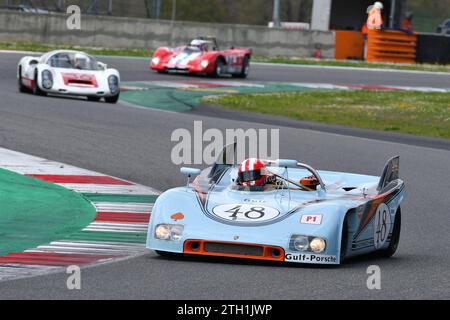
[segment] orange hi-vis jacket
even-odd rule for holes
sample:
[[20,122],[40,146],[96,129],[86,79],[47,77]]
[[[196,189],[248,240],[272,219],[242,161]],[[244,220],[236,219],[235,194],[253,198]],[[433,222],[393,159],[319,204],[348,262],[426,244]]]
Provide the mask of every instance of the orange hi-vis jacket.
[[369,30],[380,29],[382,29],[381,28],[383,24],[383,20],[380,9],[374,7],[374,8],[371,9],[368,15],[367,26]]

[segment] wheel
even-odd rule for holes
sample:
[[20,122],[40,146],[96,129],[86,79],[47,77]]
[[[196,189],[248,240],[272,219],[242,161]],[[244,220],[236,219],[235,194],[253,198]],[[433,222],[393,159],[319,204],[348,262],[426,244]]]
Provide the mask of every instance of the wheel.
[[105,97],[106,104],[107,103],[109,103],[114,104],[118,102],[120,94],[119,93],[115,95],[110,97]]
[[233,75],[234,77],[239,78],[247,78],[250,72],[250,60],[248,56],[247,56],[244,58],[243,65],[241,73]]
[[219,58],[216,60],[215,67],[215,68],[213,76],[216,77],[221,77],[223,74],[225,66],[223,59]]
[[90,96],[87,97],[88,101],[94,102],[98,102],[102,99],[100,97]]
[[348,223],[347,216],[344,220],[342,234],[341,240],[340,259],[340,263],[342,264],[345,260],[347,252],[348,244]]
[[18,88],[19,92],[24,93],[28,92],[29,91],[27,87],[24,84],[23,86],[22,79],[22,71],[20,67],[19,69],[18,86]]
[[389,245],[388,248],[380,251],[379,252],[382,257],[388,258],[392,257],[395,253],[397,251],[400,239],[401,229],[401,208],[399,208],[396,214],[391,240]]
[[34,82],[33,93],[34,95],[43,96],[47,95],[46,94],[39,86],[38,81],[38,75],[37,71],[36,71],[34,79],[35,83]]

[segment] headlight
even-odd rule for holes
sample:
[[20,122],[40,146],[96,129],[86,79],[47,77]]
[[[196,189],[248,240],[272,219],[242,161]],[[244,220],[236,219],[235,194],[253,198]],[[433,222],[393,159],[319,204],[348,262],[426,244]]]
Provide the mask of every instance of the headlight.
[[170,230],[169,226],[165,225],[158,225],[155,230],[155,236],[157,239],[164,240],[168,240],[170,237]]
[[180,225],[161,224],[156,226],[155,233],[155,238],[159,239],[160,240],[166,240],[177,241],[181,240],[184,229],[184,226]]
[[310,243],[310,247],[312,251],[316,253],[320,253],[324,251],[326,246],[326,244],[324,240],[320,238],[314,238]]
[[307,236],[303,236],[299,235],[298,236],[294,236],[291,241],[292,245],[295,250],[302,251],[307,251],[309,246],[309,241]]
[[317,253],[321,253],[325,251],[326,247],[326,242],[324,239],[317,237],[308,236],[300,235],[293,235],[290,240],[290,244],[289,246],[291,250],[298,251],[307,251]]
[[209,64],[209,61],[207,60],[203,60],[200,64],[203,69],[207,68]]
[[181,240],[184,229],[184,227],[180,225],[174,225],[176,226],[172,226],[171,231],[171,238],[173,241],[177,241]]
[[158,57],[154,57],[152,60],[152,65],[158,65],[161,59]]
[[47,89],[51,89],[53,85],[53,77],[52,73],[48,70],[44,70],[42,73],[42,84],[43,88]]
[[108,77],[108,83],[110,90],[110,91],[112,94],[116,94],[119,90],[119,80],[117,76],[113,75],[112,75]]

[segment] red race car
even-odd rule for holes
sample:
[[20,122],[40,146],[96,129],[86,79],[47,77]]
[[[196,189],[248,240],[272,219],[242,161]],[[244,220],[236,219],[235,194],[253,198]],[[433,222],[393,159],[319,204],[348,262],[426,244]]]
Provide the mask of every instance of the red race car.
[[175,73],[196,74],[207,75],[217,77],[228,74],[234,77],[245,78],[249,75],[252,50],[241,48],[232,48],[224,50],[219,50],[216,39],[200,37],[191,41],[189,45],[175,48],[169,48],[163,47],[156,50],[150,63],[150,69],[155,70],[161,73],[167,73],[171,72]]

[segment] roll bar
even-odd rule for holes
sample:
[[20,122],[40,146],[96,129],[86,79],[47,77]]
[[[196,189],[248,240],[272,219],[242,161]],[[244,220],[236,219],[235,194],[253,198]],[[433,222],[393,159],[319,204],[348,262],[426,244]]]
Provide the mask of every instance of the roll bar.
[[[322,190],[326,191],[326,187],[321,177],[317,171],[312,167],[306,164],[298,162],[297,160],[281,159],[274,161],[268,161],[268,163],[272,165],[273,164],[278,167],[291,168],[302,168],[307,170],[318,180]],[[304,186],[302,186],[298,183],[285,178],[282,179],[284,179],[290,183],[291,183],[300,187],[304,188]]]

